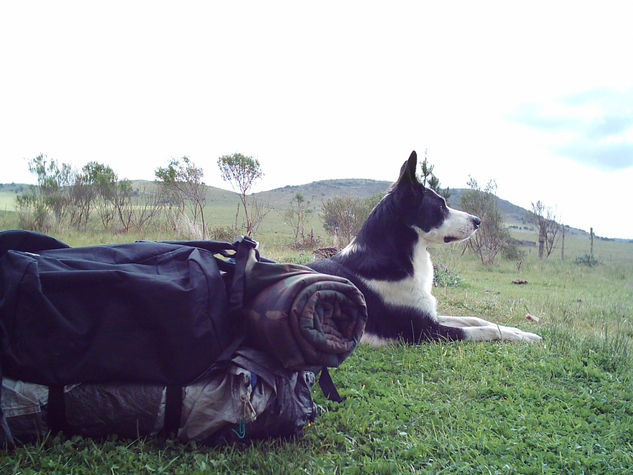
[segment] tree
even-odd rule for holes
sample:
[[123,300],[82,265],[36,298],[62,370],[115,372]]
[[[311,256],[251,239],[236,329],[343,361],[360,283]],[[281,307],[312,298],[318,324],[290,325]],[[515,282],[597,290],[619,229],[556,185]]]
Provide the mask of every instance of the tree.
[[29,161],[29,170],[37,176],[38,184],[38,193],[45,206],[52,212],[59,223],[64,219],[71,203],[69,188],[73,179],[73,173],[71,165],[65,163],[59,164],[53,159],[49,160],[46,156],[42,154]]
[[28,161],[29,171],[37,176],[37,185],[29,188],[26,192],[21,194],[17,198],[19,225],[26,229],[46,232],[54,226],[58,226],[64,221],[72,201],[70,189],[74,175],[71,165],[65,163],[59,164],[53,159],[49,159],[42,154]]
[[114,188],[117,182],[117,177],[113,170],[108,166],[97,162],[91,161],[82,167],[81,172],[75,173],[72,185],[70,187],[71,202],[70,223],[77,228],[81,228],[86,226],[90,217],[92,210],[96,207],[101,218],[111,201]]
[[554,247],[560,226],[556,221],[555,215],[552,209],[546,206],[539,200],[535,203],[531,203],[532,211],[528,213],[528,220],[538,226],[539,232],[539,258],[549,257]]
[[447,200],[448,200],[451,194],[450,188],[441,189],[439,179],[433,173],[434,165],[431,165],[428,161],[428,149],[425,149],[424,159],[421,164],[421,182],[424,186],[433,189],[437,193],[442,196]]
[[284,220],[293,230],[295,245],[299,243],[299,237],[303,243],[305,236],[305,221],[307,217],[312,211],[311,209],[307,208],[307,203],[304,197],[301,193],[296,193],[291,201],[289,210],[288,208],[284,215]]
[[[253,213],[249,214],[249,209],[247,205],[247,195],[255,181],[259,179],[264,175],[259,161],[249,156],[245,156],[239,153],[229,155],[225,155],[218,158],[217,162],[223,180],[230,183],[233,188],[240,194],[240,201],[244,210],[245,220],[245,233],[250,236],[265,214],[258,212],[256,208]],[[260,204],[257,209],[261,208]]]
[[85,180],[91,184],[92,190],[94,197],[94,206],[100,219],[104,229],[108,229],[114,217],[114,208],[115,194],[117,190],[118,177],[111,167],[97,162],[92,161],[82,167],[82,174],[86,177]]
[[175,203],[179,214],[184,215],[185,203],[189,203],[194,227],[200,218],[202,234],[202,239],[206,239],[206,227],[204,215],[204,207],[206,200],[206,186],[202,180],[203,176],[203,172],[202,168],[198,168],[188,157],[184,156],[180,159],[172,159],[166,168],[159,167],[155,172],[155,175],[170,203]]
[[502,219],[497,207],[496,196],[496,183],[491,179],[483,190],[474,178],[470,177],[468,182],[469,190],[465,191],[460,200],[460,204],[464,211],[477,216],[482,220],[478,231],[468,240],[466,246],[476,254],[484,265],[492,264],[498,253],[510,244],[510,234],[503,226]]
[[123,179],[116,182],[111,199],[115,216],[118,217],[122,232],[127,232],[132,228],[140,230],[159,214],[160,210],[160,193],[155,191],[139,190],[134,190],[131,181],[127,179]]

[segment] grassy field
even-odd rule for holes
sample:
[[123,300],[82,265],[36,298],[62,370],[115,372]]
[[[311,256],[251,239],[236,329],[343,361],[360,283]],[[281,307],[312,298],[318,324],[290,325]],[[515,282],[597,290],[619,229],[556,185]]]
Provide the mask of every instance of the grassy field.
[[[439,343],[416,346],[394,345],[376,348],[361,346],[332,374],[345,400],[341,405],[326,401],[317,387],[312,391],[320,410],[316,422],[305,428],[303,435],[292,440],[267,440],[212,447],[154,439],[93,441],[88,439],[55,437],[10,451],[0,451],[0,473],[383,473],[633,473],[633,269],[633,243],[595,240],[594,253],[600,264],[594,267],[575,264],[574,259],[590,252],[586,236],[568,239],[564,263],[557,249],[549,260],[538,261],[535,248],[526,248],[523,262],[502,260],[486,268],[455,244],[432,250],[435,262],[447,266],[457,286],[435,288],[442,314],[476,315],[543,335],[540,344],[476,343]],[[259,233],[263,256],[298,262],[310,261],[310,253],[290,250],[290,230],[281,223],[280,212],[270,215]],[[169,239],[159,233],[113,234],[64,232],[54,235],[72,245],[127,241],[141,238]],[[17,221],[13,213],[3,213],[0,206],[0,229],[12,228]],[[214,213],[223,220],[235,215],[227,208]],[[526,312],[541,318],[539,324],[524,320]],[[525,285],[511,284],[517,278],[528,281]]]
[[14,211],[15,207],[16,193],[9,192],[5,191],[0,191],[0,212]]

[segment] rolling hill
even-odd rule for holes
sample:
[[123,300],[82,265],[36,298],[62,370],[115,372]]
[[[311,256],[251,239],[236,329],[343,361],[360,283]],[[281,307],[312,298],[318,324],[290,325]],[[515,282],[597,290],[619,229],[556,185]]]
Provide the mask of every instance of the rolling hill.
[[310,203],[310,207],[315,208],[319,208],[322,202],[332,198],[346,195],[358,198],[366,198],[379,193],[384,193],[391,184],[390,182],[365,179],[335,179],[329,180],[316,181],[308,184],[287,186],[253,194],[254,197],[268,203],[274,207],[286,208],[297,193],[303,195],[304,199]]
[[[384,193],[390,186],[392,182],[367,179],[334,179],[317,181],[301,185],[290,185],[249,195],[277,209],[284,209],[288,207],[294,196],[298,193],[302,194],[311,209],[319,210],[323,202],[334,197],[347,196],[358,198],[366,198],[379,193]],[[525,217],[527,210],[501,198],[497,198],[497,204],[504,221],[508,225],[516,228],[533,230],[533,226],[526,222]],[[227,205],[236,206],[238,199],[238,194],[229,190],[207,186],[207,206],[212,207],[214,203],[218,205]],[[14,209],[15,203],[15,196],[19,193],[28,189],[29,185],[10,183],[12,184],[0,184],[0,199],[1,209],[8,210]],[[452,207],[459,208],[460,199],[466,189],[457,188],[450,191],[449,203]],[[138,190],[148,189],[156,185],[151,181],[133,180],[133,187]],[[588,234],[583,230],[572,228],[569,231],[573,234]]]
[[[313,182],[308,184],[287,186],[253,194],[253,197],[267,203],[276,208],[287,208],[294,196],[299,192],[309,203],[309,207],[318,210],[323,202],[337,196],[349,196],[357,198],[366,198],[379,193],[385,193],[392,182],[366,179],[333,179]],[[516,228],[534,231],[534,226],[526,221],[528,210],[501,198],[497,197],[497,205],[506,225]],[[450,188],[449,206],[460,209],[460,198],[468,189],[460,188]],[[569,234],[588,234],[585,230],[574,228],[568,228]]]
[[[379,193],[384,194],[392,182],[363,179],[334,179],[314,182],[302,185],[287,186],[253,194],[254,198],[264,201],[277,208],[286,208],[295,195],[300,192],[312,208],[319,208],[322,202],[334,197],[347,196],[358,198],[366,198]],[[527,210],[501,198],[497,198],[497,205],[505,221],[509,223],[523,223]],[[450,190],[449,206],[459,208],[460,200],[466,189],[459,188]]]

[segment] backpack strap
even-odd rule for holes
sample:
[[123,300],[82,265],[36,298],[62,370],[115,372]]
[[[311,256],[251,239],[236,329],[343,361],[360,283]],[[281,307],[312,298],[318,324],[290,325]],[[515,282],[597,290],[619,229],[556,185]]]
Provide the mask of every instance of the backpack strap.
[[63,432],[66,427],[66,418],[64,392],[64,385],[50,385],[48,389],[47,416],[47,423],[51,432],[55,434],[59,432]]
[[183,390],[182,386],[167,386],[166,389],[165,410],[163,432],[167,435],[176,435],[180,425],[182,408]]
[[159,242],[163,243],[193,247],[204,249],[214,254],[219,254],[225,257],[232,257],[236,249],[234,244],[226,242],[220,241],[198,240],[191,241],[181,240],[168,240]]
[[13,438],[12,433],[7,423],[6,416],[2,410],[1,400],[2,396],[2,381],[3,377],[2,370],[2,365],[0,361],[0,429],[3,433],[8,447],[13,448],[15,447],[15,443]]
[[[240,238],[233,244],[210,241],[169,241],[169,243],[202,248],[234,259],[234,264],[227,264],[227,270],[233,271],[229,299],[229,311],[233,313],[238,312],[243,306],[244,298],[246,265],[251,249],[256,249],[257,243],[249,237],[245,236]],[[182,386],[166,386],[165,412],[163,430],[166,435],[176,435],[180,425],[183,397]],[[219,367],[230,362],[235,352],[245,339],[244,333],[238,331],[237,337],[226,346],[214,363],[212,367]],[[232,255],[226,251],[234,251]]]
[[[254,259],[258,261],[261,259],[257,250],[258,243],[249,236],[238,236],[234,243],[215,241],[180,241],[176,240],[162,241],[163,243],[195,247],[207,250],[215,254],[219,254],[229,259],[225,261],[215,258],[220,269],[226,272],[232,273],[229,291],[229,310],[233,315],[244,307],[246,275],[246,266],[251,254],[251,250],[254,250]],[[264,261],[271,262],[270,260],[264,258]]]
[[248,236],[240,236],[233,245],[237,249],[234,257],[235,265],[229,296],[229,312],[234,315],[242,309],[245,303],[246,291],[246,272],[247,264],[252,252],[254,252],[254,259],[259,260],[259,254],[256,249],[259,244]]
[[324,395],[328,400],[339,403],[343,401],[346,398],[341,397],[332,379],[327,367],[323,367],[319,379],[319,384],[322,390]]

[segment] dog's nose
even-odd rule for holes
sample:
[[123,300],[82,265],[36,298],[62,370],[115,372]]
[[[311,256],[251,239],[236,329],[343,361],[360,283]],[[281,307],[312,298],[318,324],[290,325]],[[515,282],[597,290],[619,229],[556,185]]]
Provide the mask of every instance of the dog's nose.
[[471,219],[476,230],[480,225],[481,223],[480,217],[479,219],[478,217],[474,216],[473,215]]

